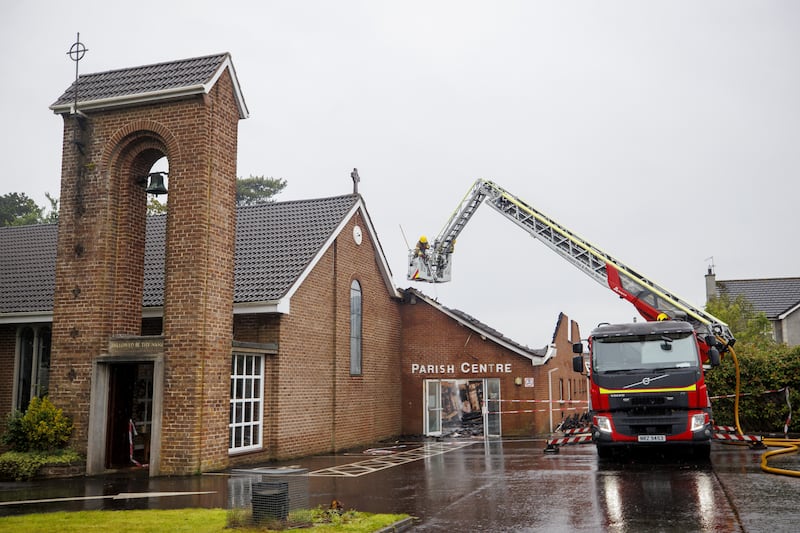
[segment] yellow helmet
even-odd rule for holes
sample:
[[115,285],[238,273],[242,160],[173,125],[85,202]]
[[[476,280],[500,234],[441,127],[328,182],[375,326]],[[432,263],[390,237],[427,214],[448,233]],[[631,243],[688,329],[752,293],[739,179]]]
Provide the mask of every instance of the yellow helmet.
[[422,235],[419,240],[422,243],[427,243],[428,241],[427,237],[424,235]]
[[669,319],[668,315],[662,312],[657,317],[657,321],[662,321],[667,320]]

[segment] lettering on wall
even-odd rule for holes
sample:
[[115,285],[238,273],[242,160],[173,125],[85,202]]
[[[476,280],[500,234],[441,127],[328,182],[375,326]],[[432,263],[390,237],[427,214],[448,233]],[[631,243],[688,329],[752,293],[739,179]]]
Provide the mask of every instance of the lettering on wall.
[[458,371],[462,374],[477,374],[500,373],[512,373],[512,363],[477,363],[463,362],[458,365],[454,364],[429,364],[411,363],[411,374],[454,374]]
[[146,354],[163,352],[164,348],[164,339],[160,336],[149,336],[145,337],[129,337],[113,338],[109,340],[109,354],[113,355],[128,354]]

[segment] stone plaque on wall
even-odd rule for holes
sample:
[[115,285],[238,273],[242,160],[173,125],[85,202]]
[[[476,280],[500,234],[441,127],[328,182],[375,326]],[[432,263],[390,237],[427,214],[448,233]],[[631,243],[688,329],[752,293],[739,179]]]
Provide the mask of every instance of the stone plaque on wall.
[[163,352],[164,348],[164,338],[161,336],[147,336],[143,337],[135,336],[130,337],[116,337],[109,340],[109,355],[132,354],[149,354]]

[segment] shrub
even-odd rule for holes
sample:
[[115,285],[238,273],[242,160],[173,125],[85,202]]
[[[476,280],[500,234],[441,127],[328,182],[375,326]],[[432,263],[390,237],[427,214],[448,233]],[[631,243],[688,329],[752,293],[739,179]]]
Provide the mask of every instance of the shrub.
[[22,421],[23,413],[17,410],[16,410],[8,415],[6,423],[6,430],[2,436],[2,443],[7,446],[16,451],[27,450],[27,439],[22,427]]
[[3,442],[14,450],[22,452],[29,451],[52,451],[65,447],[69,441],[73,429],[73,425],[70,419],[64,415],[62,410],[54,406],[46,396],[42,398],[33,398],[24,414],[16,412],[9,416],[7,423],[7,429],[3,436]]

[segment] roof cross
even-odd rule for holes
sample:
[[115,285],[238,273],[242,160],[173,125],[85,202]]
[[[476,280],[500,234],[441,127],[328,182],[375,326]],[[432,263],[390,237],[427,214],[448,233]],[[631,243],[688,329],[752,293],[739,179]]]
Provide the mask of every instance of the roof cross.
[[80,32],[77,33],[76,41],[70,48],[67,54],[75,63],[75,75],[74,94],[73,113],[77,113],[78,93],[79,62],[88,50],[80,40]]

